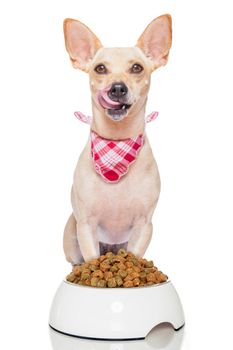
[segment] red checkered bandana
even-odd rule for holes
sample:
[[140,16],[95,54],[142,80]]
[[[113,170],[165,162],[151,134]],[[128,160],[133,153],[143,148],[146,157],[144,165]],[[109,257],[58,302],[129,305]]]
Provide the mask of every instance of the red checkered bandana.
[[[119,181],[121,177],[127,174],[130,165],[135,161],[139,151],[143,145],[144,141],[143,134],[136,137],[118,141],[112,140],[107,139],[100,136],[91,129],[91,153],[94,165],[96,171],[106,182],[111,183],[115,183]],[[89,116],[87,116],[80,112],[74,112],[77,119],[87,124],[91,124],[92,118]],[[145,122],[147,123],[152,121],[156,119],[158,115],[158,112],[153,112],[147,116]]]
[[94,165],[96,172],[107,182],[114,183],[119,181],[121,177],[125,175],[128,172],[130,164],[132,164],[136,159],[137,155],[139,151],[143,145],[144,141],[143,134],[136,137],[118,141],[103,138],[97,134],[93,131],[91,131],[91,152]]

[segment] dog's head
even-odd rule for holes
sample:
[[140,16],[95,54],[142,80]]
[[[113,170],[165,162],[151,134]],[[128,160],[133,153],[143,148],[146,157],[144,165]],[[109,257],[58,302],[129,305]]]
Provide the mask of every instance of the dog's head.
[[90,29],[80,22],[72,19],[66,19],[64,22],[64,29],[66,48],[69,54],[74,68],[78,68],[88,73],[90,77],[90,83],[93,102],[101,114],[105,115],[115,122],[123,119],[130,114],[137,114],[144,106],[146,101],[150,83],[150,74],[157,68],[167,63],[170,48],[172,39],[171,23],[171,19],[170,15],[164,15],[157,18],[151,22],[140,37],[135,47],[129,48],[104,48],[99,40]]

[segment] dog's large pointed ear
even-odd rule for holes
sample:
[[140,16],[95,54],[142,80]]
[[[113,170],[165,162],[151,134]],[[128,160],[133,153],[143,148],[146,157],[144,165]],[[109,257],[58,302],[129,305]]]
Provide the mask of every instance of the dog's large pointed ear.
[[70,56],[71,61],[74,68],[78,68],[85,71],[88,71],[88,64],[94,56],[97,51],[102,45],[98,38],[95,35],[89,28],[79,21],[72,19],[65,19],[64,24],[64,30],[65,42],[66,48]]
[[152,60],[152,65],[153,69],[157,68],[166,64],[168,59],[169,51],[171,46],[172,40],[172,20],[170,15],[166,14],[159,17],[153,20],[147,27],[143,33],[138,40],[136,46],[142,50],[146,56]]

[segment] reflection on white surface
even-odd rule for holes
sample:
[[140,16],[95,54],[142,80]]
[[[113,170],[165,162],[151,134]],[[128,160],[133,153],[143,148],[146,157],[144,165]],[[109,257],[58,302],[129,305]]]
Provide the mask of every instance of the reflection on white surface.
[[161,350],[180,350],[181,348],[184,330],[184,327],[177,332],[173,330],[172,326],[165,324],[161,324],[153,329],[146,338],[145,340],[133,341],[104,341],[86,340],[64,335],[50,329],[50,336],[53,350],[150,350],[154,349]]

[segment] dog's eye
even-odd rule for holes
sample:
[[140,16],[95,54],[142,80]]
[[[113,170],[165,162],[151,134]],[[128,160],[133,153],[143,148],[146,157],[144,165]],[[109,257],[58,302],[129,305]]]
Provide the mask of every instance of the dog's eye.
[[104,64],[100,64],[96,66],[94,70],[99,74],[106,74],[107,73],[107,69]]
[[143,70],[143,68],[140,64],[137,63],[133,64],[133,65],[130,70],[131,73],[136,73],[137,74],[142,72]]

